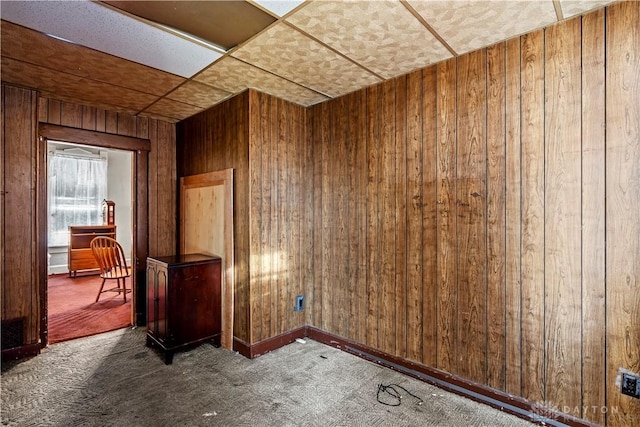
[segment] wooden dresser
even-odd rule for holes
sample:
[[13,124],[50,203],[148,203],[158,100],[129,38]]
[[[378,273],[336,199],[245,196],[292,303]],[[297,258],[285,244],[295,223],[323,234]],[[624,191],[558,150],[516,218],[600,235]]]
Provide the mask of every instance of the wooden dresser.
[[116,239],[116,225],[100,225],[88,226],[84,225],[82,226],[69,226],[68,266],[70,277],[76,277],[77,271],[90,270],[97,270],[99,267],[94,257],[90,248],[90,244],[93,239],[98,236],[107,236]]
[[147,333],[146,344],[151,347],[156,346],[163,352],[165,364],[171,364],[176,350],[210,340],[216,346],[220,345],[221,325],[221,258],[199,254],[187,254],[163,257],[147,258]]

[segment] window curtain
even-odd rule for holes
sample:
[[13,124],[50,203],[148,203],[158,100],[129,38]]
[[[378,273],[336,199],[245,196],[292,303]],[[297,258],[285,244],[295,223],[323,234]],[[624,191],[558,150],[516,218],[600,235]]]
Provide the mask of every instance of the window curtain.
[[68,246],[68,225],[98,225],[103,223],[102,214],[102,201],[106,198],[107,188],[107,160],[100,158],[86,158],[54,153],[48,158],[48,246]]

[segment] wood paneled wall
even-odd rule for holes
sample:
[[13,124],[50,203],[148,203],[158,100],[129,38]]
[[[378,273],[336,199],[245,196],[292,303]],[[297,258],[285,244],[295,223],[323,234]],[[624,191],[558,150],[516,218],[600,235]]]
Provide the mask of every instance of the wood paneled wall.
[[234,191],[235,297],[234,336],[249,345],[308,324],[302,312],[293,313],[295,296],[304,294],[304,285],[312,275],[311,246],[311,190],[312,150],[308,143],[306,113],[304,108],[268,95],[249,90],[202,113],[185,120],[178,125],[179,177],[229,168],[234,168]]
[[46,123],[105,133],[149,139],[151,144],[148,160],[149,194],[134,197],[148,197],[149,235],[149,255],[160,255],[173,253],[175,247],[176,205],[175,124],[44,98],[38,98],[37,92],[2,84],[2,156],[0,163],[2,167],[2,192],[3,198],[1,211],[2,225],[2,275],[1,280],[2,320],[25,316],[27,323],[27,334],[25,344],[38,344],[40,337],[40,304],[43,284],[39,282],[39,270],[46,267],[46,260],[38,260],[37,235],[46,231],[37,229],[37,209],[46,209],[46,204],[36,201],[37,189],[46,177],[38,175],[39,165],[44,159],[37,159],[38,148],[38,123]]
[[314,149],[313,252],[315,281],[307,288],[311,325],[394,355],[413,360],[556,409],[576,417],[607,425],[631,425],[640,418],[640,401],[622,395],[616,383],[619,367],[640,373],[640,168],[640,2],[624,2],[433,66],[310,108],[311,136]]
[[249,260],[249,184],[248,180],[249,168],[249,93],[245,92],[206,111],[180,122],[177,126],[177,138],[178,178],[186,176],[232,168],[234,169],[234,251],[235,265],[234,312],[234,336],[248,342],[249,272],[248,264]]
[[40,263],[37,258],[36,241],[37,230],[36,217],[36,191],[38,180],[36,173],[37,131],[38,119],[37,115],[38,99],[37,93],[33,91],[2,85],[2,123],[0,124],[2,145],[0,163],[1,167],[2,199],[0,216],[2,223],[0,278],[2,309],[2,320],[25,318],[24,344],[38,343],[40,336],[40,286],[38,278]]
[[304,295],[306,286],[312,279],[312,209],[312,150],[307,137],[308,127],[306,109],[302,107],[266,94],[250,90],[249,95],[250,126],[249,139],[249,198],[250,220],[249,228],[250,250],[250,271],[249,342],[253,344],[306,325],[305,311],[293,312],[296,295]]

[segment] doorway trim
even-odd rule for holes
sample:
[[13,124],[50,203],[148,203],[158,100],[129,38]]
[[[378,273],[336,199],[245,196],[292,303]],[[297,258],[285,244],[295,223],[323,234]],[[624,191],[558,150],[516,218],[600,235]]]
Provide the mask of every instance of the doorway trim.
[[188,176],[180,178],[180,238],[180,253],[184,254],[184,250],[186,246],[185,237],[185,190],[195,188],[220,185],[224,185],[224,246],[223,263],[222,304],[222,322],[221,345],[228,350],[233,350],[234,291],[235,287],[235,273],[233,219],[233,168],[223,170]]
[[42,348],[48,344],[47,275],[47,139],[99,147],[133,151],[134,157],[132,177],[133,181],[132,196],[133,221],[132,225],[133,243],[133,261],[134,267],[132,285],[135,290],[133,294],[133,305],[132,325],[144,325],[146,320],[145,299],[145,287],[146,259],[148,255],[148,178],[147,174],[148,154],[152,146],[148,139],[116,135],[44,123],[40,122],[38,127],[39,137],[37,147],[36,230],[36,247],[39,263],[38,274],[40,310],[40,338]]

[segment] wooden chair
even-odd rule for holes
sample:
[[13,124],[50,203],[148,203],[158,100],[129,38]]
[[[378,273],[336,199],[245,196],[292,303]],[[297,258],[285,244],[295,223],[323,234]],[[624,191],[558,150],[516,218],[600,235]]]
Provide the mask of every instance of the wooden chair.
[[[117,292],[123,294],[124,301],[126,304],[126,294],[133,290],[126,288],[126,278],[131,276],[131,269],[127,264],[122,247],[116,240],[105,236],[100,236],[93,239],[90,244],[92,252],[100,268],[100,276],[103,280],[95,302],[99,300],[101,293],[108,292]],[[117,287],[104,289],[104,285],[107,280],[117,280]],[[122,279],[122,288],[120,283]]]

